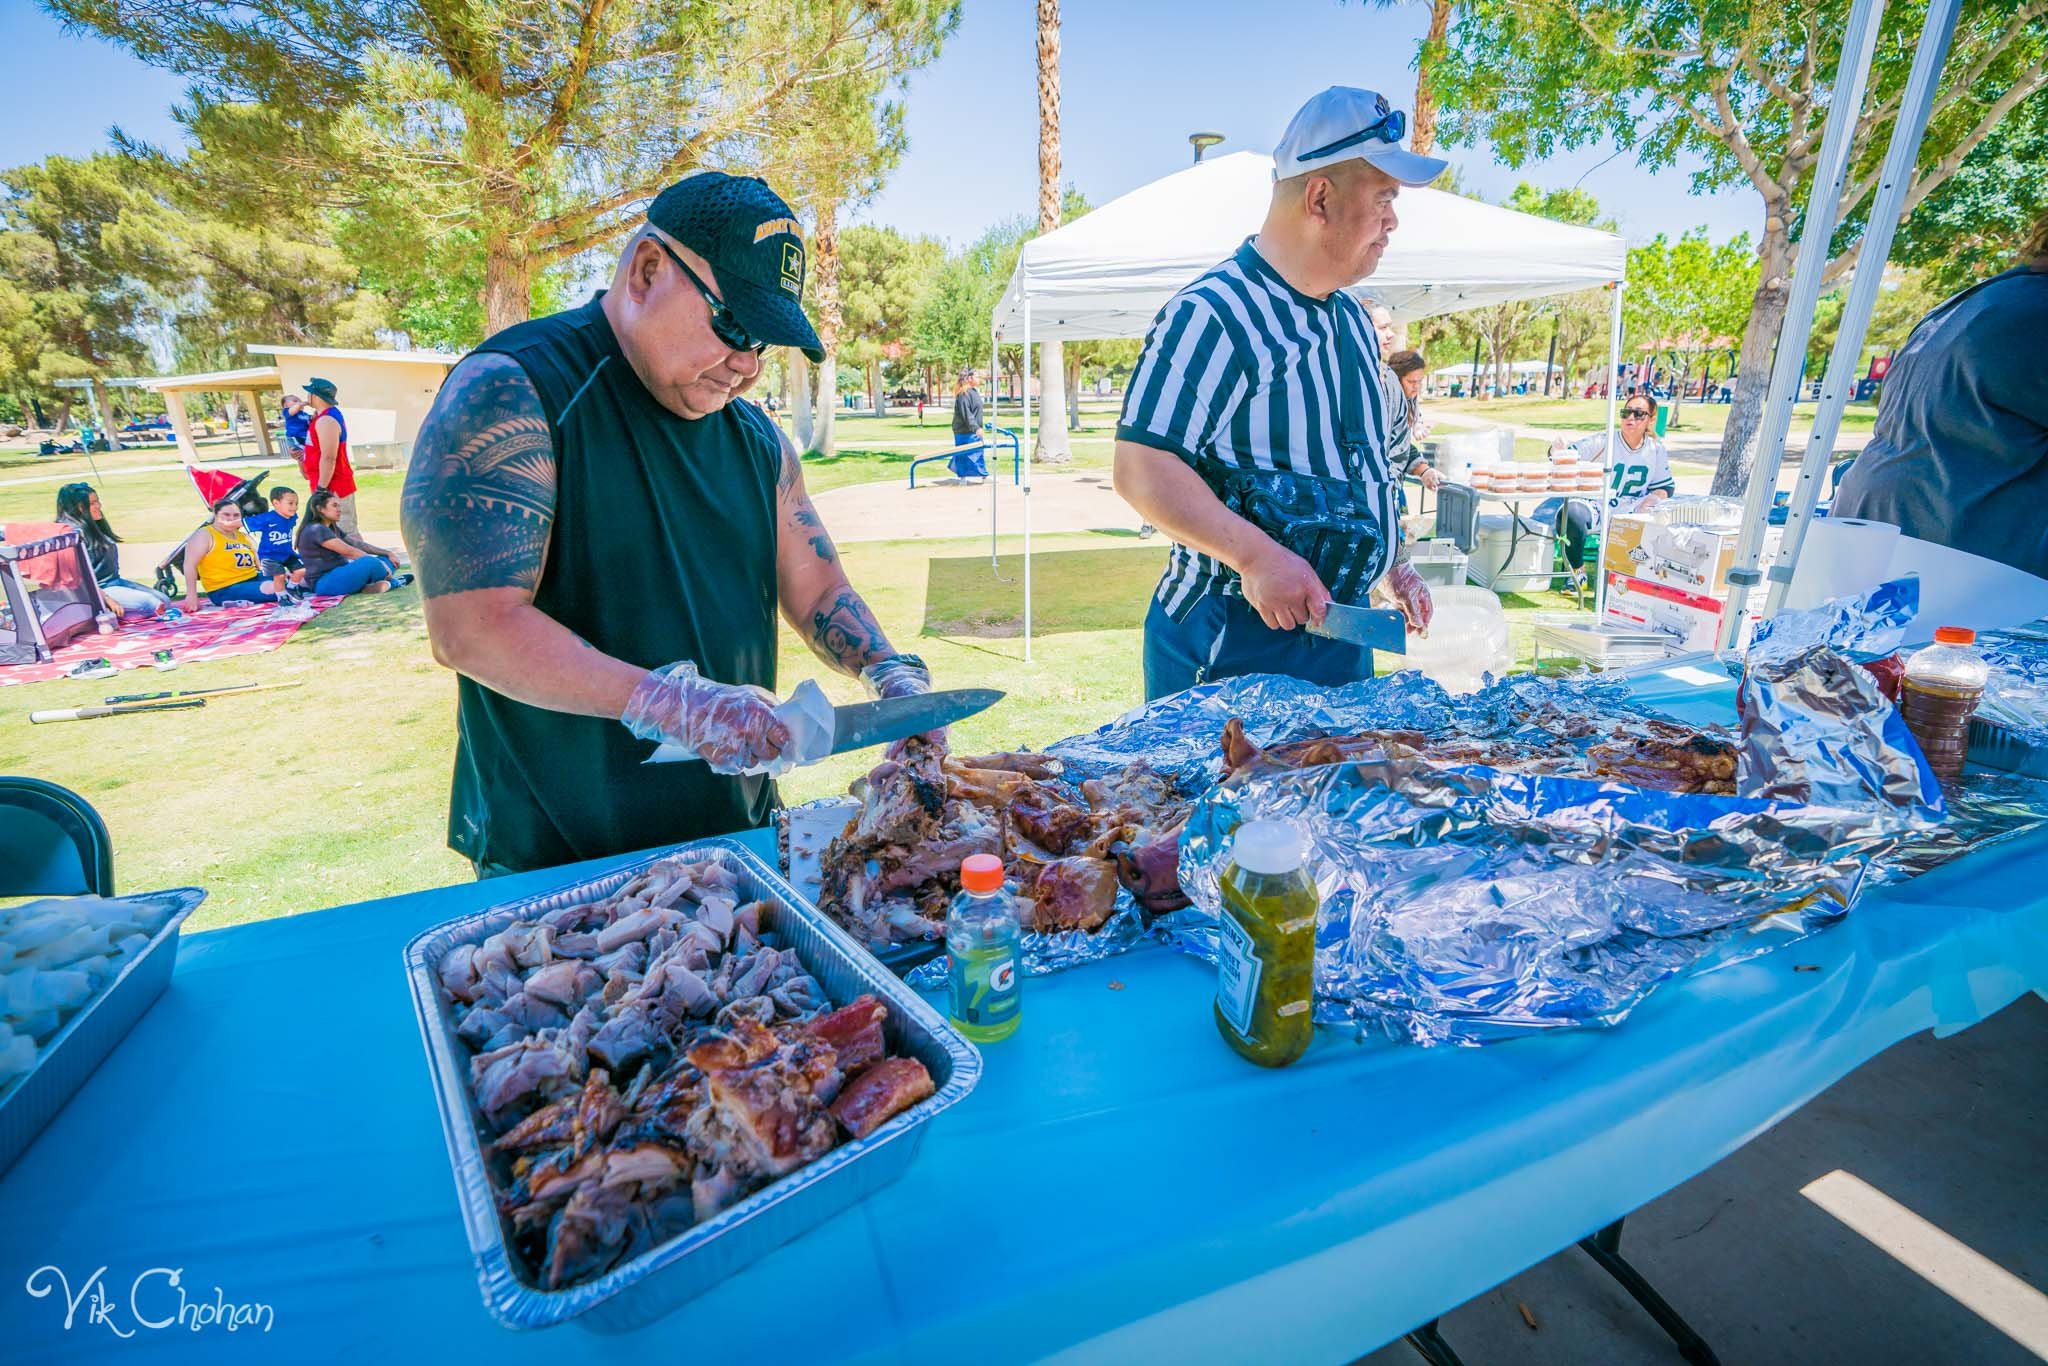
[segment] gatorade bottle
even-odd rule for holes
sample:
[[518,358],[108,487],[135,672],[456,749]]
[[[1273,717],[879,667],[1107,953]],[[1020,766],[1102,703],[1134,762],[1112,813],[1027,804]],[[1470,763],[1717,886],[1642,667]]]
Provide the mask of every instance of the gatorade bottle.
[[1313,967],[1319,893],[1305,866],[1308,842],[1302,827],[1287,821],[1250,821],[1238,827],[1230,864],[1221,882],[1222,904],[1218,935],[1218,987],[1214,1009],[1215,1024],[1227,1044],[1245,1058],[1263,1066],[1284,1067],[1305,1053],[1313,1035]]
[[1967,758],[1969,722],[1988,681],[1988,663],[1974,647],[1974,631],[1967,628],[1944,626],[1935,630],[1935,644],[1914,653],[1906,663],[1899,709],[1938,779],[1946,786],[1958,781]]
[[1021,932],[1011,897],[1004,889],[1005,875],[1002,860],[988,853],[966,857],[961,866],[962,893],[951,904],[944,933],[949,956],[950,1020],[962,1035],[980,1044],[1008,1038],[1019,1025],[1021,1006],[1021,975],[1018,961]]

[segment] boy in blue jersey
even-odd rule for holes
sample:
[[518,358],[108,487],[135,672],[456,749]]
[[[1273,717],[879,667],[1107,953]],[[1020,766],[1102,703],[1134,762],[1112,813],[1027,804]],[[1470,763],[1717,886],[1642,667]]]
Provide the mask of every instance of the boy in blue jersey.
[[270,577],[280,597],[288,596],[287,588],[302,588],[305,578],[304,565],[295,548],[294,537],[298,517],[299,497],[295,490],[287,486],[275,486],[269,492],[270,510],[247,518],[245,525],[247,531],[256,541],[262,572]]

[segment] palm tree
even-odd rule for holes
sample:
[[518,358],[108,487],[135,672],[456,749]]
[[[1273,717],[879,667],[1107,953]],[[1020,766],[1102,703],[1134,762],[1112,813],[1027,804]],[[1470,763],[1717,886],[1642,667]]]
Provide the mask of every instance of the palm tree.
[[[1039,105],[1039,201],[1038,232],[1042,235],[1058,228],[1061,221],[1060,148],[1059,120],[1060,116],[1060,0],[1037,0],[1037,74]],[[1063,465],[1071,460],[1065,413],[1065,370],[1060,343],[1053,341],[1040,346],[1040,418],[1034,462]]]
[[1430,152],[1434,148],[1437,111],[1437,101],[1429,82],[1431,68],[1446,36],[1453,6],[1452,0],[1432,0],[1430,25],[1419,57],[1410,148],[1418,154]]

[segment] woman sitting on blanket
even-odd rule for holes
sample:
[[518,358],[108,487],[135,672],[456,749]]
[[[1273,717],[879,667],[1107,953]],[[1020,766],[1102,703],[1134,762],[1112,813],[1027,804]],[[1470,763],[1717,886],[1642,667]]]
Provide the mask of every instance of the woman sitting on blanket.
[[63,485],[56,495],[56,519],[77,528],[103,597],[124,614],[156,616],[169,606],[169,599],[155,590],[120,576],[117,548],[121,538],[113,532],[104,515],[100,496],[89,484],[81,482]]
[[[214,504],[213,521],[195,531],[183,546],[183,564],[186,587],[184,610],[189,613],[199,611],[198,594],[203,591],[215,607],[242,602],[274,605],[279,601],[278,589],[262,575],[256,543],[244,528],[242,508],[229,497]],[[287,591],[285,601],[294,600]]]
[[397,552],[370,545],[359,536],[344,531],[338,523],[343,501],[329,489],[316,492],[308,504],[305,522],[298,534],[296,548],[305,568],[305,582],[316,595],[339,596],[360,592],[380,593],[412,583],[413,575],[396,573]]

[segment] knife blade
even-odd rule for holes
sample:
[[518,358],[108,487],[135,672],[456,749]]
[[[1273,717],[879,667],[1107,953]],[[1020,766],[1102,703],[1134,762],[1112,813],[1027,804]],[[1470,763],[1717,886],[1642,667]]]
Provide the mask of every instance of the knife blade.
[[1354,607],[1332,602],[1327,608],[1324,620],[1320,625],[1311,623],[1306,628],[1310,633],[1355,644],[1390,653],[1405,654],[1406,620],[1398,610]]
[[986,688],[948,690],[833,707],[835,723],[831,755],[882,744],[943,727],[987,709],[1006,695],[1003,691]]

